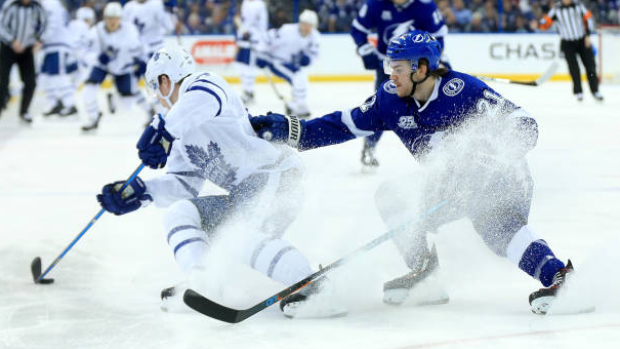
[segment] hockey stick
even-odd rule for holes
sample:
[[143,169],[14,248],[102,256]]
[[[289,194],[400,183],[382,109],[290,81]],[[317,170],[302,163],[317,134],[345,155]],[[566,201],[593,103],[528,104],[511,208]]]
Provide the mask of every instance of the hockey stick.
[[[313,274],[259,303],[247,309],[239,310],[227,307],[212,301],[191,289],[187,289],[184,293],[183,299],[186,305],[198,312],[215,319],[230,323],[238,323],[252,316],[316,281],[332,270],[347,263],[365,252],[370,250],[383,243],[402,231],[414,222],[409,222],[395,229],[391,230],[369,242],[348,255],[330,264]],[[432,207],[421,217],[420,222],[428,216],[446,204],[446,199]]]
[[[53,262],[45,271],[43,274],[41,273],[42,267],[41,258],[38,256],[31,262],[31,268],[33,279],[36,284],[50,284],[54,282],[53,278],[46,279],[44,278],[51,270],[68,252],[77,242],[95,223],[103,214],[106,210],[102,208],[88,224]],[[124,190],[137,176],[144,167],[146,165],[141,164],[132,174],[119,190],[120,191]]]
[[267,69],[263,69],[263,70],[270,85],[272,89],[276,95],[281,101],[285,101],[285,97],[281,94],[277,88],[273,79],[273,77],[268,67]]
[[551,78],[554,74],[558,67],[558,62],[554,61],[549,67],[538,79],[531,81],[520,81],[503,78],[496,78],[484,76],[480,76],[476,75],[476,77],[481,80],[495,82],[508,83],[531,86],[539,86]]

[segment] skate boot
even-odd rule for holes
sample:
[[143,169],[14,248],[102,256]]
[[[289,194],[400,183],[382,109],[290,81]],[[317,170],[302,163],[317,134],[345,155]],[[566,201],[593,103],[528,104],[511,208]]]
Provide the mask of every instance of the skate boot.
[[280,309],[287,318],[329,318],[345,316],[348,311],[334,299],[331,285],[328,278],[324,277],[304,288],[300,291],[289,296],[280,301]]
[[308,108],[305,104],[297,103],[293,101],[288,101],[290,102],[285,102],[285,111],[287,115],[294,115],[299,117],[300,118],[308,118],[312,115],[311,114]]
[[366,141],[365,143],[364,141],[364,146],[362,152],[361,161],[364,167],[371,168],[375,168],[379,166],[379,161],[375,158],[374,153],[374,147],[369,146]]
[[115,114],[116,108],[116,101],[114,100],[114,96],[112,93],[108,93],[107,96],[108,107],[110,114]]
[[58,101],[57,104],[48,111],[43,113],[42,115],[45,117],[48,117],[54,115],[59,114],[63,108],[62,102]]
[[81,128],[83,132],[88,132],[96,130],[98,128],[98,124],[102,116],[102,113],[100,112],[95,120],[89,122],[83,125]]
[[243,91],[241,97],[242,100],[244,104],[250,104],[254,102],[254,96],[253,92]]
[[449,297],[437,275],[439,267],[437,253],[434,245],[432,249],[421,261],[416,269],[403,276],[387,282],[384,285],[384,295],[383,302],[390,305],[400,305],[409,297],[413,300],[415,305],[432,305],[445,304],[449,302]]
[[595,92],[593,95],[596,101],[601,102],[605,101],[604,100],[604,98],[600,92]]
[[571,260],[569,260],[566,266],[558,271],[553,277],[553,281],[550,287],[546,288],[542,288],[530,294],[529,299],[529,304],[530,302],[532,312],[536,314],[543,315],[548,312],[555,300],[558,292],[565,282],[568,275],[574,271]]
[[59,116],[64,117],[68,117],[74,115],[76,115],[78,112],[77,108],[74,106],[73,106],[69,108],[64,108],[59,112]]
[[183,301],[183,293],[187,286],[179,285],[166,288],[161,291],[161,298],[160,309],[165,312],[182,312],[188,310]]

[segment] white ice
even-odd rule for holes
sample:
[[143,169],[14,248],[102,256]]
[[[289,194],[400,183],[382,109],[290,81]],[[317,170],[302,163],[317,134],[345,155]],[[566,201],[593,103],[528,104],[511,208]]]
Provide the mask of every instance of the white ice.
[[[49,274],[57,281],[51,285],[33,285],[29,267],[33,258],[41,255],[45,269],[100,209],[94,197],[104,184],[126,178],[139,164],[135,148],[145,118],[140,110],[104,116],[97,134],[81,135],[79,121],[37,118],[30,127],[18,124],[15,101],[0,119],[0,348],[317,348],[392,349],[419,348],[613,348],[620,342],[620,255],[620,86],[602,85],[605,103],[597,103],[587,92],[582,104],[574,100],[569,83],[548,83],[540,87],[494,85],[497,90],[535,115],[540,127],[539,144],[528,156],[536,187],[529,222],[563,260],[571,257],[576,268],[575,285],[579,298],[588,298],[598,307],[593,314],[540,316],[530,313],[527,296],[541,285],[516,267],[488,250],[466,219],[441,228],[437,240],[440,262],[451,300],[448,305],[420,307],[383,305],[382,283],[405,272],[405,267],[390,241],[331,275],[350,311],[346,317],[336,319],[290,320],[282,317],[276,305],[239,324],[229,325],[190,311],[175,314],[159,311],[159,291],[182,279],[164,239],[161,224],[162,210],[152,207],[121,217],[105,213]],[[308,170],[304,185],[306,196],[304,209],[285,235],[307,255],[313,266],[331,263],[386,231],[374,206],[374,191],[383,180],[412,173],[417,165],[395,136],[387,134],[376,151],[381,165],[376,174],[362,174],[360,163],[361,140],[301,154]],[[284,288],[247,268],[216,260],[206,283],[220,289],[219,300],[237,308],[249,307]],[[308,92],[314,116],[362,103],[372,92],[371,83],[314,83]],[[282,106],[268,85],[259,85],[251,112],[282,111]],[[38,96],[31,111],[41,113],[43,99]],[[157,171],[145,170],[142,177],[157,176]]]

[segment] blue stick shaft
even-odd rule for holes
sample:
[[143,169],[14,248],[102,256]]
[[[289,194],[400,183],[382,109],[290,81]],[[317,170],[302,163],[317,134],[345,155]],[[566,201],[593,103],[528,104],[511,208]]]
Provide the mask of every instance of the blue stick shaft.
[[[105,211],[105,209],[101,209],[87,225],[74,239],[65,249],[51,264],[41,275],[37,280],[38,281],[42,280],[54,267],[68,252],[79,240],[95,223],[103,214]],[[120,190],[121,191],[125,189],[138,175],[144,167],[146,165],[141,164],[132,174],[123,185]]]

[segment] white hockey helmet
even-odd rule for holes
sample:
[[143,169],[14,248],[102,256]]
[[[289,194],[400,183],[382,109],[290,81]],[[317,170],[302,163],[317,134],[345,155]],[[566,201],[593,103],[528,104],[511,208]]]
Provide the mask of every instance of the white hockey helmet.
[[123,10],[122,9],[122,5],[118,2],[110,2],[105,6],[104,11],[104,17],[115,18],[121,18]]
[[302,11],[302,12],[299,17],[299,22],[302,23],[307,23],[311,25],[316,28],[318,25],[318,16],[316,12],[311,10],[305,9],[307,10]]
[[195,72],[196,65],[192,55],[182,48],[178,46],[171,46],[159,49],[150,59],[146,67],[145,77],[148,87],[153,90],[171,106],[173,106],[169,99],[173,92],[174,88],[171,88],[167,96],[162,95],[159,89],[159,77],[164,74],[170,79],[173,86],[187,76]]
[[77,10],[76,15],[76,19],[84,21],[89,21],[90,23],[94,23],[95,19],[95,13],[93,9],[89,7],[81,7]]

